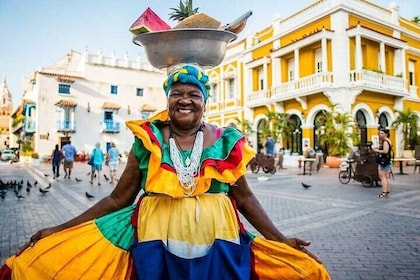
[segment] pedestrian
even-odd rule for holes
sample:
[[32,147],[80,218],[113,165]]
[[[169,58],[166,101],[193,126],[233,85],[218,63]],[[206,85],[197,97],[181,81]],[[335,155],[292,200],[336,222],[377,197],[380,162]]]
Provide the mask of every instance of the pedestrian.
[[64,178],[70,179],[71,174],[73,167],[74,160],[77,152],[76,151],[75,147],[72,145],[70,139],[67,144],[65,144],[62,148],[62,152],[64,156],[64,163],[63,165],[65,173],[65,177]]
[[63,155],[60,149],[58,143],[57,145],[56,143],[55,148],[52,152],[52,168],[54,179],[58,179],[59,178],[59,174],[60,164],[63,158]]
[[278,160],[277,165],[279,168],[281,170],[285,169],[283,165],[284,159],[284,147],[281,147],[278,152]]
[[[310,242],[294,237],[287,237],[276,228],[252,192],[245,177],[247,163],[255,156],[255,151],[247,145],[245,136],[233,127],[221,128],[202,121],[210,89],[209,79],[205,72],[194,65],[181,65],[164,81],[164,90],[167,96],[167,110],[159,113],[150,119],[127,122],[127,126],[136,136],[124,171],[114,190],[95,205],[77,217],[60,225],[41,230],[34,234],[16,255],[7,260],[3,271],[24,279],[34,279],[34,274],[39,279],[134,279],[136,274],[139,279],[279,279],[280,274],[283,279],[331,279],[317,257],[307,250]],[[243,227],[238,210],[264,237],[250,235]],[[144,193],[136,200],[141,189]]]
[[90,179],[90,184],[93,184],[93,180],[95,176],[95,172],[96,174],[98,187],[99,186],[101,185],[100,180],[100,172],[102,169],[103,164],[104,160],[104,154],[101,148],[100,149],[100,144],[99,142],[95,144],[95,148],[92,151],[90,157],[91,166]]
[[114,142],[111,143],[111,147],[108,151],[106,159],[107,160],[110,174],[110,183],[113,184],[115,179],[116,179],[116,174],[119,164],[120,161],[119,152]]
[[378,155],[376,156],[378,167],[378,173],[380,181],[381,181],[382,193],[378,195],[378,198],[389,198],[391,186],[390,185],[391,160],[392,145],[389,139],[389,130],[382,128],[379,131],[379,147],[371,149]]
[[269,135],[266,137],[266,141],[264,145],[266,151],[266,155],[273,156],[274,156],[274,152],[275,142],[271,135]]

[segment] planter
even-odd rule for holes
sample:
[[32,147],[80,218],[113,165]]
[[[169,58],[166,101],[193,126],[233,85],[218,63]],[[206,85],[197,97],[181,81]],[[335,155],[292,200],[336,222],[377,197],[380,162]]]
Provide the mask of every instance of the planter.
[[341,164],[341,159],[339,157],[331,156],[327,156],[326,159],[326,165],[330,168],[339,168]]
[[30,161],[32,166],[39,166],[40,161],[39,158],[31,158],[31,160]]

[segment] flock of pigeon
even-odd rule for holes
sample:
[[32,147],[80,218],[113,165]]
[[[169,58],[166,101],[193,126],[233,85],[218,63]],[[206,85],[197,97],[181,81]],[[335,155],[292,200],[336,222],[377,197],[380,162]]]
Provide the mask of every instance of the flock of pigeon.
[[4,181],[0,179],[0,198],[4,200],[8,192],[13,192],[18,199],[24,199],[25,197],[25,189],[26,191],[26,195],[30,194],[33,187],[38,189],[40,193],[44,195],[49,192],[49,189],[53,186],[49,182],[48,186],[44,187],[38,186],[38,182],[36,181],[32,184],[28,179],[26,182],[26,187],[23,179],[20,181],[16,180],[12,180],[5,182]]

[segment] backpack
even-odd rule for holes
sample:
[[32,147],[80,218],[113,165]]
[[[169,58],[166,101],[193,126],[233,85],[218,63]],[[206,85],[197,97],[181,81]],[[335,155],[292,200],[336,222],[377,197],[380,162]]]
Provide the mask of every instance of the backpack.
[[316,157],[316,153],[314,149],[310,148],[308,148],[307,153],[307,157],[310,158],[314,158]]

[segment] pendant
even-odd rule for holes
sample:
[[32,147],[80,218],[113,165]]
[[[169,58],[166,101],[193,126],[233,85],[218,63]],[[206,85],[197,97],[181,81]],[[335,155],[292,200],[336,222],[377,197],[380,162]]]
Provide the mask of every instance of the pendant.
[[191,163],[190,157],[187,157],[185,161],[186,168],[187,167],[189,167]]

